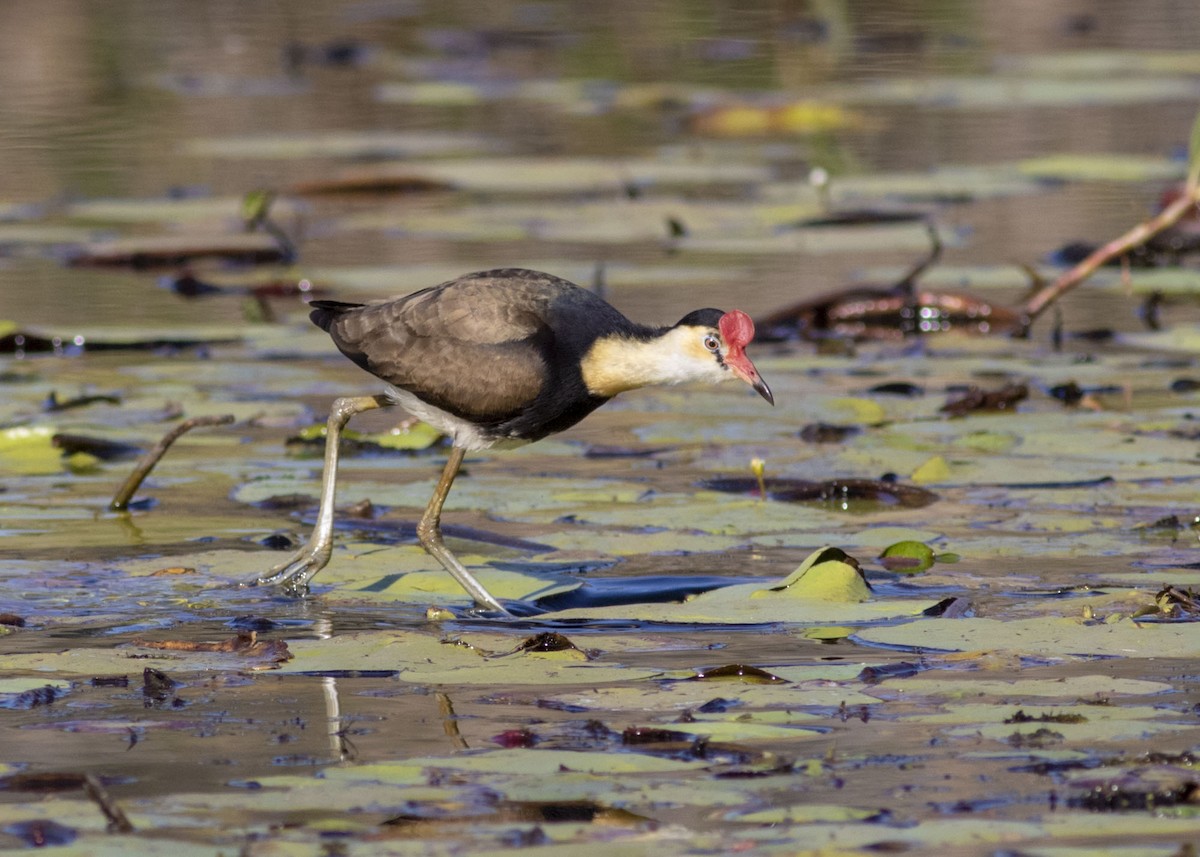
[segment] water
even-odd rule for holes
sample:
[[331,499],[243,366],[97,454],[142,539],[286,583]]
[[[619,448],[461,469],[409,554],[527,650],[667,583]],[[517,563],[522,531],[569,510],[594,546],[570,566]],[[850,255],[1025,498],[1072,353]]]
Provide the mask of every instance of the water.
[[[1194,746],[1195,677],[1184,655],[1072,660],[1058,653],[938,655],[869,647],[799,622],[750,626],[623,619],[556,622],[580,647],[600,646],[597,665],[661,673],[578,683],[425,674],[405,653],[286,677],[236,662],[159,664],[183,683],[160,698],[141,690],[146,640],[219,641],[258,621],[265,637],[320,648],[382,630],[410,635],[401,647],[461,637],[492,652],[488,667],[539,624],[427,619],[422,601],[370,601],[361,567],[409,571],[429,564],[413,547],[372,541],[369,527],[339,529],[339,551],[308,602],[232,587],[278,559],[261,544],[273,530],[304,528],[290,513],[254,507],[239,492],[264,483],[315,493],[317,462],[287,456],[282,438],[323,414],[335,392],[374,391],[306,322],[299,299],[271,302],[284,327],[250,321],[241,297],[187,301],[158,286],[164,271],[97,270],[63,264],[82,240],[237,231],[237,198],[255,187],[280,190],[279,219],[300,243],[299,266],[237,271],[199,262],[193,272],[224,283],[307,276],[347,299],[408,291],[460,272],[516,263],[552,266],[584,282],[605,262],[611,300],[634,318],[672,320],[696,305],[737,305],[754,314],[908,266],[926,251],[921,233],[836,230],[782,246],[815,165],[830,171],[837,206],[930,207],[945,237],[947,270],[1034,263],[1068,240],[1106,241],[1145,217],[1180,166],[1199,98],[1200,7],[1178,3],[941,2],[789,4],[369,3],[7,3],[0,6],[0,320],[60,335],[147,337],[196,329],[246,335],[249,343],[172,352],[1,361],[0,424],[51,424],[150,444],[171,408],[237,413],[236,427],[183,439],[143,490],[158,505],[128,517],[102,512],[128,464],[0,476],[1,609],[21,613],[29,625],[0,641],[3,658],[43,656],[0,677],[67,678],[62,700],[0,711],[4,757],[19,771],[95,770],[145,828],[232,850],[276,834],[330,844],[307,823],[331,818],[384,836],[386,819],[407,813],[444,822],[417,839],[434,849],[494,845],[512,826],[478,827],[475,811],[561,784],[667,824],[666,851],[703,833],[709,854],[813,840],[811,828],[785,821],[731,822],[738,812],[837,803],[892,815],[839,833],[944,847],[943,821],[1067,822],[1047,809],[1066,780],[1013,768],[1036,754],[981,735],[1020,706],[1084,708],[1078,698],[1053,695],[1054,682],[1088,678],[1089,703],[1108,693],[1146,733],[1062,738],[1063,757],[1084,767]],[[1083,601],[1105,621],[1139,605],[1118,601],[1126,587],[1189,582],[1190,535],[1143,537],[1134,526],[1189,506],[1194,449],[1165,435],[1186,422],[1191,400],[1164,394],[1168,380],[1196,370],[1186,355],[1165,366],[1100,352],[1052,353],[1044,323],[1029,346],[998,342],[920,348],[864,348],[863,366],[800,346],[758,351],[780,408],[729,393],[626,396],[563,437],[511,455],[472,459],[447,508],[454,522],[532,541],[563,537],[548,574],[598,582],[598,598],[781,578],[820,543],[857,543],[883,599],[911,591],[871,562],[873,528],[892,525],[964,554],[911,583],[915,595],[968,597],[981,616],[1077,616]],[[796,770],[741,780],[747,792],[725,794],[717,767],[658,777],[672,798],[641,791],[648,775],[445,773],[530,729],[542,748],[634,755],[619,739],[626,726],[678,726],[715,697],[740,699],[749,724],[798,728],[740,744],[798,761]],[[770,477],[905,476],[935,453],[950,460],[937,506],[848,517],[827,509],[706,499],[700,480],[746,474],[751,458],[766,457]],[[459,167],[502,155],[532,164],[529,187],[499,188],[503,167],[454,192],[297,198],[287,190],[352,166]],[[998,369],[1038,381],[1121,382],[1132,392],[1068,414],[1036,388],[1020,415],[944,421],[928,403],[954,383],[989,382]],[[372,496],[389,522],[417,517],[440,458],[348,460],[343,503]],[[854,121],[809,133],[716,134],[701,123],[722,106],[779,107],[804,100],[845,107]],[[927,399],[882,405],[861,442],[825,450],[796,441],[801,424],[836,418],[874,382],[896,378],[925,384]],[[578,160],[565,180],[554,165],[583,157],[610,164],[708,164],[762,171],[753,181],[586,183]],[[1057,153],[1146,158],[1152,167],[1141,180],[1044,181],[993,168]],[[981,676],[1012,683],[983,698],[991,713],[962,712],[961,687],[907,693],[906,676],[869,685],[857,668],[898,663],[970,683]],[[951,199],[913,201],[890,176],[880,192],[844,191],[879,174],[922,174],[952,166],[992,170]],[[1062,303],[1066,328],[1140,330],[1133,299],[1113,291],[1073,295]],[[0,808],[21,820],[49,814],[102,838],[96,808],[9,790]],[[345,808],[334,776],[430,755],[417,783],[391,781]],[[688,671],[735,663],[798,671],[775,698],[739,683],[687,684]],[[184,217],[157,209],[101,215],[84,203],[229,198],[229,209]],[[469,565],[518,570],[537,566],[525,552],[461,540]],[[40,406],[47,393],[119,392],[123,402],[49,417]],[[1039,493],[996,487],[1015,473],[1025,482],[1115,477],[1098,490]],[[307,800],[295,782],[259,779],[327,771],[333,789]],[[586,459],[588,446],[655,448],[636,458]],[[1111,91],[1138,80],[1152,84],[1142,96],[1115,102]],[[985,295],[1012,302],[1023,292],[1019,275]],[[673,244],[664,220],[682,210],[689,237]],[[1140,815],[1110,841],[1146,842]],[[1164,819],[1153,820],[1160,843],[1183,842]],[[1084,824],[1054,842],[1097,842]],[[395,416],[371,414],[359,427],[383,431]],[[1170,305],[1169,322],[1191,320],[1193,307]],[[125,687],[89,681],[111,672],[129,676]],[[1017,454],[985,468],[1008,440]],[[1007,827],[1008,843],[1042,835]],[[1076,597],[1050,599],[1047,580]],[[915,92],[880,94],[911,79]]]
[[[321,157],[216,157],[195,148],[196,141],[282,135],[294,141],[339,132],[453,132],[515,156],[633,156],[676,146],[726,147],[733,157],[763,157],[780,180],[802,177],[814,163],[841,175],[1009,162],[1054,152],[1165,156],[1182,151],[1196,99],[1151,99],[1134,104],[970,109],[874,104],[860,108],[870,128],[764,139],[744,147],[687,132],[695,107],[675,104],[669,87],[656,108],[632,110],[489,97],[524,81],[591,80],[591,91],[645,85],[704,88],[697,104],[720,104],[765,93],[765,101],[784,102],[864,80],[994,74],[1037,58],[1086,53],[1189,51],[1200,27],[1194,11],[1166,1],[1078,9],[1064,4],[910,3],[897,6],[835,4],[825,17],[803,7],[739,10],[727,5],[657,4],[651,10],[612,6],[585,11],[573,4],[492,3],[483,17],[472,6],[318,3],[172,5],[121,3],[8,4],[0,14],[8,46],[0,60],[0,147],[7,160],[1,200],[14,206],[12,217],[58,225],[69,201],[193,195],[238,196],[255,187],[284,188],[328,173],[337,163]],[[1070,239],[1103,240],[1145,215],[1156,194],[1154,186],[1101,183],[940,209],[940,222],[965,236],[946,258],[956,264],[1032,263]],[[184,324],[194,319],[192,308],[140,276],[63,269],[50,250],[38,245],[10,255],[0,274],[0,314],[26,325]],[[645,262],[660,248],[549,241],[445,241],[398,232],[348,229],[338,222],[347,202],[315,200],[306,206],[302,260],[308,266],[444,263],[460,271],[539,260]],[[868,266],[906,264],[919,250],[779,254],[741,259],[728,281],[692,286],[698,300],[726,301],[733,290],[751,313],[843,286]],[[613,294],[631,314],[674,318],[679,304],[667,286]],[[405,103],[380,102],[380,87],[398,82],[430,87],[430,95]],[[93,235],[179,230],[150,223],[95,226]],[[469,98],[455,106],[438,105],[434,85],[464,89]],[[230,301],[209,304],[214,320],[234,322],[240,311]],[[398,204],[444,210],[444,203],[415,200]],[[687,259],[720,268],[721,259]]]

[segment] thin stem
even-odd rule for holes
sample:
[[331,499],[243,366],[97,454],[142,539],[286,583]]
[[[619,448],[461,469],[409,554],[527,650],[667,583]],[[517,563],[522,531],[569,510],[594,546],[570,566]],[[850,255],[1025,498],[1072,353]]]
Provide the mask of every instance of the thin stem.
[[1023,319],[1021,334],[1027,334],[1032,324],[1053,302],[1085,280],[1106,262],[1126,254],[1162,231],[1174,225],[1192,210],[1200,199],[1200,188],[1190,183],[1184,194],[1172,202],[1154,217],[1136,226],[1121,236],[1103,245],[1051,283],[1038,291],[1027,300],[1022,311]]
[[234,422],[234,415],[194,417],[184,421],[165,434],[156,445],[140,458],[134,470],[119,489],[108,507],[110,511],[126,511],[131,498],[174,441],[187,432],[200,426],[225,425]]

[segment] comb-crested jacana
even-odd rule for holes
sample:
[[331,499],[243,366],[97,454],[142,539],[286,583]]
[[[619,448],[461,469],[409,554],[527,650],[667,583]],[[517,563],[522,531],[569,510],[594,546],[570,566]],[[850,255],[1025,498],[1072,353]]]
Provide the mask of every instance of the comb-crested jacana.
[[307,545],[253,583],[283,584],[290,594],[304,594],[309,580],[330,560],[339,435],[347,422],[356,413],[396,404],[449,435],[454,448],[416,530],[420,543],[470,594],[478,606],[506,615],[507,611],[443,544],[439,523],[443,504],[467,451],[518,446],[569,428],[620,392],[649,385],[739,378],[774,405],[773,395],[744,351],[755,333],[751,318],[739,310],[696,309],[671,327],[651,327],[632,322],[597,295],[555,276],[523,269],[499,269],[472,274],[392,300],[371,304],[313,301],[310,317],[353,362],[390,384],[383,395],[337,399],[329,414],[322,489],[316,523]]

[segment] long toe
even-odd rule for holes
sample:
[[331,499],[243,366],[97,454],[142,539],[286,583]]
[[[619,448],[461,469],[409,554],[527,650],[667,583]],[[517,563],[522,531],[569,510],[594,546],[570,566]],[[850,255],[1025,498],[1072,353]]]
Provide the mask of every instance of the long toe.
[[289,597],[296,598],[306,598],[310,593],[310,588],[308,584],[308,577],[306,574],[298,573],[289,577],[280,585],[280,589],[283,594]]
[[511,601],[504,605],[506,609],[506,615],[499,618],[507,618],[518,619],[535,617],[548,612],[532,602],[524,601]]
[[493,607],[477,604],[468,609],[465,614],[466,616],[490,619],[509,620],[517,620],[534,617],[543,614],[546,610],[531,602],[514,600],[499,605],[499,611]]
[[251,581],[241,584],[241,588],[260,586],[283,585],[287,592],[301,585],[307,593],[307,581],[326,564],[305,550],[290,557],[287,561],[273,567],[264,575]]

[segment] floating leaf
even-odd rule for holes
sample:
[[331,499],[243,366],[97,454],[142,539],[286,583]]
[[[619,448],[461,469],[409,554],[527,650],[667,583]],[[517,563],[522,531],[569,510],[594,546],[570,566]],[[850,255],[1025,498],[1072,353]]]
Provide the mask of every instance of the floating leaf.
[[83,267],[120,267],[138,269],[174,267],[194,260],[212,258],[250,263],[277,262],[284,259],[284,251],[272,236],[260,233],[232,234],[152,237],[123,239],[92,244],[78,248],[70,257],[71,265]]
[[1137,655],[1188,658],[1200,656],[1200,636],[1193,625],[1138,623],[1128,618],[1117,617],[1115,622],[1087,623],[1080,620],[1047,618],[1004,620],[987,618],[933,619],[893,626],[867,629],[855,636],[861,641],[928,650],[1010,650],[1045,656],[1132,657]]
[[1185,186],[1190,190],[1195,189],[1200,181],[1200,114],[1198,114],[1193,123],[1189,140],[1188,159],[1188,172]]
[[287,134],[218,138],[192,138],[187,143],[185,149],[189,154],[207,157],[281,159],[326,157],[345,158],[408,158],[432,155],[469,154],[493,147],[481,137],[456,133],[411,131],[401,132],[388,131],[364,132],[334,131],[299,134]]
[[57,431],[54,427],[46,425],[25,427],[23,426],[0,429],[0,463],[6,471],[27,475],[60,473],[63,469],[62,452],[53,444],[53,438]]
[[331,176],[306,180],[292,186],[289,192],[302,196],[363,194],[419,194],[450,191],[454,188],[450,183],[433,180],[407,172],[405,166],[397,167],[359,168],[352,171],[343,171]]
[[914,482],[921,483],[935,483],[947,481],[951,476],[953,471],[943,456],[935,455],[928,459],[914,470],[911,477]]
[[1184,175],[1184,168],[1177,162],[1168,159],[1127,155],[1107,155],[1059,154],[1027,159],[1019,163],[1018,168],[1025,174],[1044,179],[1058,179],[1072,181],[1113,181],[1136,182],[1177,180]]
[[[139,199],[99,199],[73,202],[66,207],[65,215],[73,220],[107,224],[193,224],[198,222],[227,223],[239,223],[242,200],[237,197],[186,196],[177,198]],[[300,214],[300,208],[293,202],[281,199],[273,202],[273,211],[278,216],[291,218]]]
[[780,105],[729,104],[700,112],[690,119],[690,129],[696,133],[728,137],[738,137],[789,134],[822,134],[837,131],[863,129],[868,123],[864,115],[837,104],[814,101],[799,101],[790,104]]
[[884,567],[891,571],[907,574],[916,574],[927,570],[933,566],[935,559],[934,551],[927,545],[921,542],[909,540],[895,543],[886,547],[881,555]]
[[911,105],[946,110],[989,111],[1018,107],[1074,107],[1081,104],[1093,106],[1112,106],[1194,99],[1200,92],[1200,84],[1190,77],[1141,77],[1105,75],[1078,79],[997,75],[992,77],[978,76],[909,78],[897,76],[882,77],[861,83],[846,84],[818,89],[816,95],[853,105],[867,104]]
[[657,675],[662,671],[623,665],[617,657],[581,658],[577,649],[567,653],[528,651],[493,654],[488,649],[506,647],[503,640],[488,639],[469,646],[462,644],[463,640],[445,641],[424,633],[402,632],[357,632],[322,641],[294,641],[289,646],[295,658],[281,667],[280,672],[310,674],[392,671],[404,682],[462,685],[466,684],[551,685],[590,684],[641,679]]
[[847,603],[867,601],[871,596],[871,589],[856,561],[837,548],[826,548],[814,552],[790,575],[778,585],[754,593],[751,598],[768,598],[786,592],[790,597]]
[[851,623],[912,614],[928,607],[928,603],[895,599],[871,599],[870,588],[853,562],[838,548],[826,548],[814,552],[787,578],[766,588],[759,584],[739,584],[701,593],[679,604],[654,604],[572,609],[550,614],[556,619],[636,618],[653,621],[710,623],[783,621],[827,626],[831,623]]
[[746,477],[728,477],[705,480],[702,485],[710,490],[733,493],[759,494],[764,486],[769,499],[786,502],[810,504],[847,511],[864,511],[872,508],[895,506],[910,508],[920,508],[936,501],[938,496],[924,489],[883,480],[841,479],[818,482],[796,479],[771,478],[762,480]]

